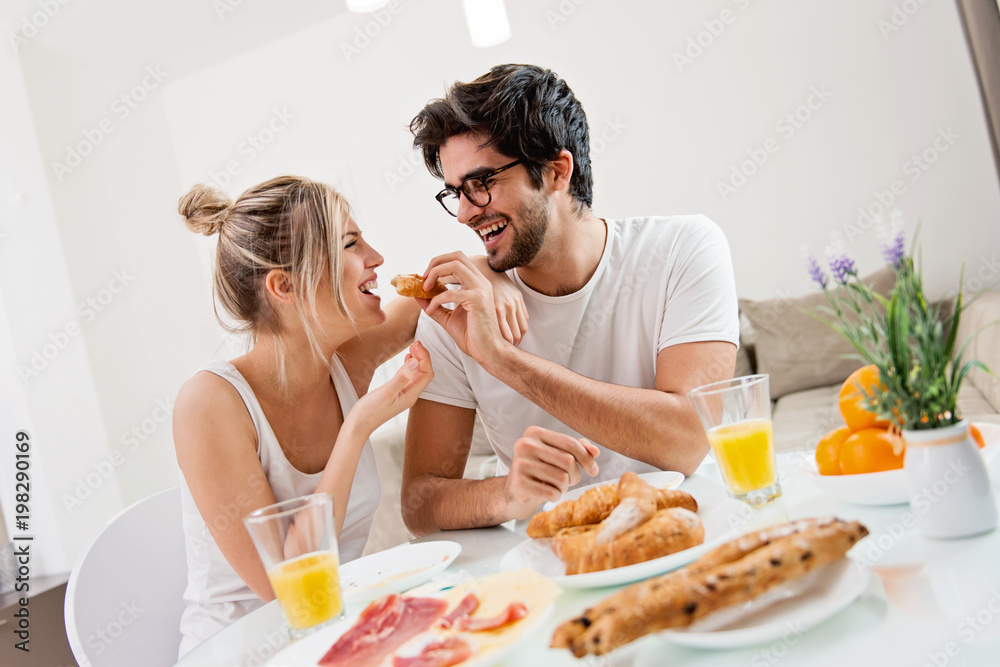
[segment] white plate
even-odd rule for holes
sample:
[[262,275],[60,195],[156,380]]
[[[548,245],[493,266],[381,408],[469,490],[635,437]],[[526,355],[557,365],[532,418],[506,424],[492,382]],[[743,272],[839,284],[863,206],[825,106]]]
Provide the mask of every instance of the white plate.
[[[266,663],[266,667],[316,667],[320,659],[325,655],[341,636],[351,628],[360,616],[362,608],[356,608],[345,618],[317,631],[286,647]],[[508,644],[481,657],[461,663],[462,667],[487,667],[495,664],[503,659],[539,630],[551,618],[555,605],[551,603],[524,628],[519,636]]]
[[[909,503],[909,493],[905,471],[901,469],[871,473],[844,475],[820,475],[814,457],[810,457],[803,469],[812,483],[823,491],[845,502],[862,505],[878,506]],[[1000,424],[978,422],[974,424],[980,429],[987,446],[981,451],[985,462],[989,464],[1000,449]]]
[[786,636],[790,628],[805,630],[821,622],[849,605],[865,591],[869,584],[871,572],[865,564],[847,557],[821,568],[797,580],[791,581],[736,609],[723,609],[707,616],[685,630],[667,630],[659,633],[655,636],[670,643],[696,648],[717,649],[743,648],[773,641]]
[[349,605],[367,602],[389,594],[405,591],[424,583],[447,568],[462,550],[458,543],[450,541],[432,541],[422,543],[406,544],[354,560],[339,567],[344,601]]
[[[500,563],[500,570],[513,570],[527,566],[535,569],[563,588],[593,588],[626,584],[664,573],[690,563],[712,548],[735,536],[750,515],[748,505],[727,496],[721,486],[703,477],[693,476],[684,481],[679,487],[693,496],[699,505],[698,513],[705,530],[705,542],[701,545],[656,559],[608,570],[565,576],[565,565],[551,550],[551,538],[527,539],[506,553]],[[639,476],[653,484],[656,476],[664,473],[643,473]]]

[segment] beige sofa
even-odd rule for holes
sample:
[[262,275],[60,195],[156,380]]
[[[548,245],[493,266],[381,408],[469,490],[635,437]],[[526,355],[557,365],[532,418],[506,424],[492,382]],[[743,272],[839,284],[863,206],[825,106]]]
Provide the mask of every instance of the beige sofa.
[[[740,300],[741,320],[741,347],[736,372],[737,376],[757,372],[770,374],[775,444],[777,451],[813,450],[822,435],[843,424],[837,405],[837,396],[842,383],[852,371],[862,365],[859,360],[841,358],[852,349],[834,330],[803,312],[826,301],[821,292],[804,297],[760,301]],[[383,497],[366,551],[372,553],[407,541],[411,538],[400,516],[400,490],[406,417],[405,413],[379,429],[372,438],[381,477]],[[959,395],[959,408],[964,416],[974,421],[1000,421],[1000,379],[977,370],[968,377]],[[964,312],[960,327],[959,342],[986,324],[1000,319],[1000,295],[999,291],[985,294]],[[982,331],[968,350],[965,358],[980,358],[991,368],[1000,371],[1000,326]],[[465,477],[480,478],[489,475],[492,468],[491,450],[478,423]],[[883,270],[870,277],[870,284],[884,294],[892,288],[892,273]],[[380,369],[373,384],[384,382],[395,369],[388,365]]]

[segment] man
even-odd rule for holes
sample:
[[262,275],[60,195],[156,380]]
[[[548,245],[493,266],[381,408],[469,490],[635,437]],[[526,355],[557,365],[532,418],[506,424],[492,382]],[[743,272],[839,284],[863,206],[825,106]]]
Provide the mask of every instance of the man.
[[[602,220],[591,211],[592,187],[586,114],[566,83],[550,71],[528,65],[502,65],[469,84],[455,83],[445,98],[431,101],[410,125],[429,169],[446,187],[436,197],[443,207],[482,238],[492,270],[506,271],[522,292],[531,325],[517,347],[505,341],[498,327],[489,283],[461,253],[435,258],[426,275],[426,289],[439,280],[460,286],[425,302],[416,335],[431,353],[436,377],[409,413],[402,490],[403,517],[410,531],[419,535],[437,530],[487,526],[530,516],[541,502],[556,500],[587,473],[586,483],[619,477],[623,472],[671,469],[691,474],[707,453],[709,444],[686,393],[695,386],[732,377],[738,341],[737,300],[728,246],[721,230],[703,215]],[[477,409],[498,459],[497,478],[462,480]],[[637,181],[655,188],[656,174],[636,173]]]

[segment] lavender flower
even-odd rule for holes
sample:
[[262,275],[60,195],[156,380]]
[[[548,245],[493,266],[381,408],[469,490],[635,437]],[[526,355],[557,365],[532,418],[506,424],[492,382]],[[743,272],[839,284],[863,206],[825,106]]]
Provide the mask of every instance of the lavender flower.
[[841,256],[830,259],[830,269],[836,282],[844,286],[847,281],[847,277],[857,275],[857,271],[854,261],[846,255]]
[[899,227],[889,242],[881,247],[883,259],[897,269],[904,254],[904,229]]
[[818,284],[821,288],[825,289],[827,285],[827,277],[826,275],[816,260],[812,255],[807,255],[807,266],[808,272],[812,280]]

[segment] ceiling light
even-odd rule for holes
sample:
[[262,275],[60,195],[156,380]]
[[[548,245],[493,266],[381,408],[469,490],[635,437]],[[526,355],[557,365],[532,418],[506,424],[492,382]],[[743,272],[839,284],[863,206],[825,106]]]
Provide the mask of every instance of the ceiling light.
[[375,11],[382,8],[388,4],[388,0],[346,0],[347,7],[350,11],[360,13],[374,12]]
[[510,27],[505,7],[503,0],[462,0],[473,46],[482,48],[494,46],[507,41],[511,35]]

